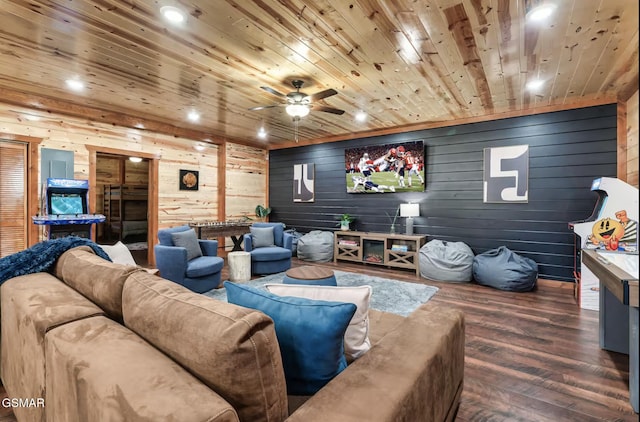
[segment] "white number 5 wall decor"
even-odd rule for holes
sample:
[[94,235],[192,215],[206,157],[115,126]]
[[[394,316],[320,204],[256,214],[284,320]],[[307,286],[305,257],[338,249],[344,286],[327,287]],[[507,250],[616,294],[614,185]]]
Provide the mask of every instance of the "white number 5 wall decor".
[[293,184],[294,186],[293,197],[293,202],[314,202],[314,164],[294,164]]
[[515,146],[488,148],[484,148],[484,195],[483,199],[485,203],[528,203],[528,181],[529,145],[520,145]]

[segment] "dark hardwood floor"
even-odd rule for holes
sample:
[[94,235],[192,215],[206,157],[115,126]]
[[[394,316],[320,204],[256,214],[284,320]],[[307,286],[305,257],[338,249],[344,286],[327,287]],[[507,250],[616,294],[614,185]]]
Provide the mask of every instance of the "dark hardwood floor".
[[[628,356],[600,350],[598,342],[598,312],[579,309],[574,299],[570,283],[540,282],[536,291],[528,293],[511,293],[471,284],[452,284],[423,280],[410,271],[391,270],[384,267],[340,262],[336,263],[313,263],[330,268],[432,285],[440,289],[431,300],[435,302],[460,309],[466,314],[465,384],[456,421],[529,421],[534,422],[638,421],[638,415],[633,412],[629,403],[628,380]],[[13,421],[12,412],[0,407],[0,422]],[[294,259],[294,266],[311,264]],[[228,271],[225,265],[223,279],[228,278]],[[0,387],[0,398],[6,393]]]

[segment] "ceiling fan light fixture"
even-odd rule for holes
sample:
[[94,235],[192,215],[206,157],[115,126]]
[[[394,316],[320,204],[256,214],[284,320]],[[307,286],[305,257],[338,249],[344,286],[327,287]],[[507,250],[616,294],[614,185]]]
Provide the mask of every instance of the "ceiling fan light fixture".
[[309,114],[310,110],[309,106],[304,104],[289,104],[290,105],[287,105],[285,111],[286,109],[287,114],[293,117],[298,117],[298,118],[307,116]]

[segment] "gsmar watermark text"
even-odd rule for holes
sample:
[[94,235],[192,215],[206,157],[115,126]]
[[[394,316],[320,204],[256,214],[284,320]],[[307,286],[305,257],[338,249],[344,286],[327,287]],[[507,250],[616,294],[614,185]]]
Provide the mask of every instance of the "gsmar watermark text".
[[44,398],[11,398],[5,397],[0,402],[3,408],[12,408],[23,407],[27,408],[40,407],[45,407],[45,402]]

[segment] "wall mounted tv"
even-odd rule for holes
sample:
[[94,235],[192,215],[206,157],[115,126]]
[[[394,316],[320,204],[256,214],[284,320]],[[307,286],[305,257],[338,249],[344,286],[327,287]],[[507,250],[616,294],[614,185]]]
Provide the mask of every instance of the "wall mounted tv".
[[401,143],[377,145],[345,149],[346,189],[348,193],[374,193],[397,192],[424,192],[425,186],[424,146],[423,141],[414,141]]

